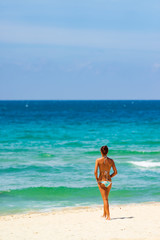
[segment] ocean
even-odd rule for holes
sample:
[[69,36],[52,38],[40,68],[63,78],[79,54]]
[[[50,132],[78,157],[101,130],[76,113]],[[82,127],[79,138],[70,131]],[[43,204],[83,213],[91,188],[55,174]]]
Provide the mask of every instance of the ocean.
[[0,215],[36,211],[48,211],[59,208],[78,206],[96,206],[102,204],[102,200],[94,175],[95,160],[100,157],[100,146],[107,145],[109,149],[108,156],[114,160],[119,174],[112,179],[113,183],[109,198],[110,204],[121,204],[147,202],[160,201],[160,101],[134,101],[136,100],[120,101],[116,100],[112,101],[63,101],[59,100],[49,101],[0,101]]

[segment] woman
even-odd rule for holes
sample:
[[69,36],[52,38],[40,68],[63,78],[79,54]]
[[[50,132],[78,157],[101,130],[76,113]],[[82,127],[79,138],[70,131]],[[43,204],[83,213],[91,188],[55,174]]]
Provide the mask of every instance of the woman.
[[[117,170],[115,164],[113,160],[107,157],[108,151],[108,147],[106,146],[102,146],[100,150],[101,150],[101,153],[102,157],[97,159],[95,165],[95,172],[94,170],[95,177],[97,181],[99,189],[101,193],[104,204],[104,210],[103,217],[106,217],[106,220],[110,220],[110,216],[108,198],[109,194],[112,184],[111,178],[115,176],[117,174]],[[110,172],[111,166],[114,172],[110,175]],[[99,178],[98,175],[98,167],[99,169]]]

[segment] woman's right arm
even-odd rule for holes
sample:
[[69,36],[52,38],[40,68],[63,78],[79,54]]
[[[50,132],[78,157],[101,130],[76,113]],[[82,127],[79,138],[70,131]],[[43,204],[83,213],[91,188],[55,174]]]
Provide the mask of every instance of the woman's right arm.
[[98,158],[95,163],[95,169],[94,174],[97,181],[98,181],[98,175],[97,177],[98,171]]
[[112,159],[113,163],[112,161],[112,167],[114,172],[110,175],[111,178],[115,176],[116,174],[117,176],[117,171],[114,161]]

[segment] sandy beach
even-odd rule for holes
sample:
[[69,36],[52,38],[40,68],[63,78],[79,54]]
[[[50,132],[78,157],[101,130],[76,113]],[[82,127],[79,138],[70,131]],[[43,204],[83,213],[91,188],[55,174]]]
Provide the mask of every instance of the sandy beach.
[[102,207],[99,206],[95,207],[86,207],[68,208],[45,213],[31,213],[14,215],[0,216],[0,240],[7,240],[14,239],[18,240],[33,239],[61,240],[65,239],[84,240],[99,240],[106,239],[110,240],[135,239],[139,240],[143,239],[156,240],[160,240],[160,203],[144,203],[142,204],[114,205],[110,205],[111,219],[112,220],[108,221],[101,217],[102,213]]

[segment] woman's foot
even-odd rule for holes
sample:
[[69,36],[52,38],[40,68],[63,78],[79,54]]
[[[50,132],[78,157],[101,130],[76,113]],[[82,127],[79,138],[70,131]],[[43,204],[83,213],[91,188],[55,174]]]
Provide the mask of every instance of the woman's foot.
[[103,214],[101,217],[105,217],[107,216]]
[[106,219],[106,220],[110,220],[110,216],[109,215]]

